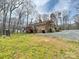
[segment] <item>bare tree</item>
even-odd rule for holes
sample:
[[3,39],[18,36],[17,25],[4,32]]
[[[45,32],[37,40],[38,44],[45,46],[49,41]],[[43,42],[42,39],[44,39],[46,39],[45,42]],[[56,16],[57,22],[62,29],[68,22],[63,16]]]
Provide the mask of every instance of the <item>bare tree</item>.
[[10,24],[11,20],[12,12],[16,9],[21,5],[23,4],[23,0],[10,0],[9,5],[10,3],[9,8],[9,22],[8,29],[10,29]]
[[[3,21],[2,25],[3,24],[2,28],[3,27],[3,34],[5,34],[5,31],[4,30],[7,28],[9,31],[11,28],[10,29],[12,21],[14,24],[17,22],[15,22],[11,20],[13,17],[14,15],[16,19],[17,17],[15,16],[17,15],[13,13],[17,13],[18,14],[18,22],[17,20],[18,25],[24,26],[23,25],[23,24],[27,16],[27,27],[29,23],[31,23],[32,23],[33,19],[32,15],[33,17],[33,13],[35,9],[34,10],[35,6],[31,0],[0,0],[0,12],[1,16],[0,17],[2,17]],[[16,10],[20,10],[17,12],[16,11]],[[30,22],[28,21],[30,20]],[[6,21],[7,21],[7,22],[6,23]],[[6,28],[6,26],[7,26],[7,27]],[[14,25],[14,26],[15,26],[15,25]]]
[[0,10],[1,8],[0,12],[2,12],[3,16],[3,34],[5,34],[6,24],[6,20],[8,12],[9,5],[7,0],[0,0]]
[[[9,24],[8,26],[10,30],[10,22],[11,22],[11,16],[13,11],[20,6],[24,2],[22,0],[0,0],[0,11],[3,14],[3,34],[5,34],[5,29],[6,29],[6,21],[8,17],[9,17]],[[7,15],[10,14],[10,15]],[[10,17],[9,16],[10,16]]]
[[77,29],[79,29],[79,15],[75,15],[74,17],[75,21],[74,19]]
[[27,20],[27,24],[26,22],[27,27],[31,22],[32,24],[34,14],[35,8],[34,10],[35,7],[32,1],[30,0],[24,0],[24,3],[17,9],[16,10],[16,15],[18,16],[17,29],[18,30],[22,30],[23,25],[25,20]]
[[53,21],[55,26],[57,27],[58,25],[58,21],[55,14],[53,12],[50,16],[50,20],[52,20]]
[[25,0],[24,6],[25,6],[26,13],[27,21],[27,27],[29,23],[29,18],[30,16],[33,12],[35,7],[32,1],[30,0]]
[[63,20],[62,18],[63,25],[64,26],[62,26],[64,30],[68,30],[69,29],[70,21],[69,16],[69,12],[65,10],[64,10],[62,14],[62,16]]
[[74,21],[78,29],[79,29],[79,0],[74,0],[76,1],[72,0],[72,4],[73,2],[72,6],[73,10],[74,8],[76,13],[74,14],[77,14],[73,17],[74,19]]
[[24,18],[26,17],[26,12],[23,5],[21,5],[21,7],[16,10],[16,13],[18,17],[17,26],[17,30],[21,30],[24,22]]

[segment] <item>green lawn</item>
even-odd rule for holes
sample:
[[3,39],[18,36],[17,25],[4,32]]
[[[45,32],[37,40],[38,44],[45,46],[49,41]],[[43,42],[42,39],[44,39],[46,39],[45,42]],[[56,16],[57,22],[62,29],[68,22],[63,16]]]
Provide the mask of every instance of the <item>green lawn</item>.
[[12,35],[10,36],[12,37],[0,37],[0,59],[79,59],[79,42],[67,41],[62,40],[58,38],[53,38],[40,36],[31,34],[14,34]]

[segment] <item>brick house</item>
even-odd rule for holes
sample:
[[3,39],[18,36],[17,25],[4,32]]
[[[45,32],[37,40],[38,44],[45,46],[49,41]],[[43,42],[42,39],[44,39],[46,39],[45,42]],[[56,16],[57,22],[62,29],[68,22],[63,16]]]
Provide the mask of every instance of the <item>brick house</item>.
[[41,22],[35,24],[35,27],[38,33],[47,32],[54,32],[55,31],[53,21],[49,20]]
[[37,23],[31,24],[27,27],[26,28],[26,32],[33,33],[31,32],[41,33],[54,32],[55,32],[54,24],[52,20],[46,20],[48,21],[44,21]]
[[[31,23],[27,29],[29,33],[29,31],[32,32],[30,31],[40,33],[55,32],[60,30],[59,29],[56,22],[56,16],[52,13],[49,18],[50,18],[50,19],[42,21],[40,17],[39,18],[39,22],[32,24]],[[30,30],[30,29],[31,29],[32,30]]]

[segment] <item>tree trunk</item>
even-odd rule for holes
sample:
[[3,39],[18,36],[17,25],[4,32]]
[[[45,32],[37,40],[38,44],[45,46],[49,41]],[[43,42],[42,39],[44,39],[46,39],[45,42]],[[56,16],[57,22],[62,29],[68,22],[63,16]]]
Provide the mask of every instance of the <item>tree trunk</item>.
[[11,19],[12,11],[10,11],[10,15],[9,20],[8,28],[10,31],[10,27]]
[[27,15],[27,28],[28,26],[28,21],[29,15]]
[[6,18],[7,14],[4,9],[3,20],[3,35],[6,35],[5,31],[6,27]]

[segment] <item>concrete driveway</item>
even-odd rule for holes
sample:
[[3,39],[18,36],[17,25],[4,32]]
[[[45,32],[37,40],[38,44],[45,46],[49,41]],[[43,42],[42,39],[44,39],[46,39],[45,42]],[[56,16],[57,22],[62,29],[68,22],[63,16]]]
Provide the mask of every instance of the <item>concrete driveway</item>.
[[38,35],[41,35],[54,37],[59,37],[68,39],[75,40],[79,40],[79,30],[64,30],[66,31],[52,33],[43,33],[45,34],[41,33],[38,33]]

